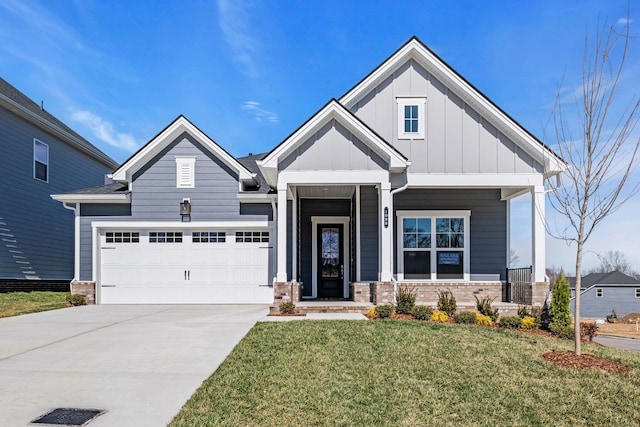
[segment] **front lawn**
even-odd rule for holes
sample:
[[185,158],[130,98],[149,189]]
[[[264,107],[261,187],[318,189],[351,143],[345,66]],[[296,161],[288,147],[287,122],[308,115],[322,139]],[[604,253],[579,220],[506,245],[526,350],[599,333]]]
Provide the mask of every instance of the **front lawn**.
[[583,371],[564,369],[546,362],[541,356],[545,351],[570,349],[573,343],[543,336],[482,327],[409,321],[299,321],[293,322],[258,323],[219,368],[187,402],[170,426],[281,426],[285,425],[404,426],[432,425],[437,426],[511,426],[640,425],[640,355],[592,345],[584,345],[583,352],[597,354],[629,365],[633,370],[626,374],[610,374],[593,369]]
[[22,292],[0,293],[0,318],[51,310],[67,307],[70,306],[66,299],[69,293],[65,292],[48,292],[34,291],[32,292]]

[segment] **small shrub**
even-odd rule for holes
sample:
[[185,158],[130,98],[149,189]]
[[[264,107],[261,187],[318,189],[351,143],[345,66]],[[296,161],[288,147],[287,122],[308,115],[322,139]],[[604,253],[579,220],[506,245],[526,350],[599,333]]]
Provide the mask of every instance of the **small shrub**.
[[518,306],[518,308],[517,315],[521,318],[523,319],[524,318],[527,316],[531,316],[532,318],[532,315],[527,306]]
[[518,316],[506,316],[501,318],[499,323],[502,328],[512,329],[516,329],[521,327],[522,319]]
[[281,314],[294,314],[295,312],[295,304],[292,302],[284,302],[279,305],[279,310]]
[[437,311],[434,311],[429,320],[439,323],[446,323],[449,317],[444,311],[435,310]]
[[475,324],[476,320],[476,313],[473,312],[463,311],[455,314],[453,317],[456,322],[462,324]]
[[85,296],[77,294],[70,294],[66,296],[66,300],[70,305],[75,306],[79,306],[86,305],[86,300]]
[[490,326],[493,324],[493,320],[489,316],[479,313],[475,313],[475,324],[477,325],[486,326]]
[[569,325],[562,325],[550,324],[549,329],[553,334],[560,338],[567,339],[574,339],[574,329]]
[[415,306],[416,296],[417,293],[415,288],[406,286],[399,286],[397,290],[396,297],[396,312],[400,314],[411,314],[414,307]]
[[366,316],[370,318],[377,318],[376,307],[374,306],[375,307],[370,307],[367,312]]
[[375,307],[375,309],[376,317],[382,319],[390,318],[392,314],[393,310],[393,306],[389,305],[379,305]]
[[617,319],[617,314],[614,308],[611,313],[612,314],[607,315],[606,318],[607,323],[615,323]]
[[549,309],[550,319],[549,329],[554,328],[558,330],[564,326],[570,326],[571,322],[570,305],[570,294],[569,283],[565,277],[563,272],[561,271],[555,282],[552,292],[551,304]]
[[429,320],[431,317],[434,311],[432,307],[421,305],[416,305],[413,309],[412,313],[411,313],[415,319],[420,320]]
[[457,309],[456,299],[451,291],[447,289],[448,290],[440,290],[438,293],[438,301],[437,305],[439,310],[445,313],[450,317],[454,315]]
[[536,321],[534,317],[529,315],[525,315],[522,319],[521,317],[521,323],[520,327],[523,329],[535,329],[537,325],[536,326]]
[[476,302],[476,308],[478,312],[484,315],[489,316],[491,320],[495,322],[497,319],[499,314],[497,309],[492,309],[491,305],[495,298],[491,298],[490,296],[486,296],[481,299],[479,299],[474,295]]
[[597,332],[599,328],[597,324],[595,322],[593,323],[585,322],[581,322],[580,325],[580,331],[581,339],[585,339],[588,338],[588,340],[592,342],[595,337],[597,336]]

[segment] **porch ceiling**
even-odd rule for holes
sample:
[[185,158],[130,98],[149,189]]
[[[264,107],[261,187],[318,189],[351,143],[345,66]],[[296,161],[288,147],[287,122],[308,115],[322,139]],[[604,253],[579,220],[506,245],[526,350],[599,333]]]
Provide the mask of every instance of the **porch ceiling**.
[[301,186],[296,189],[298,197],[303,198],[352,198],[355,191],[355,186],[351,185],[319,185],[317,186]]

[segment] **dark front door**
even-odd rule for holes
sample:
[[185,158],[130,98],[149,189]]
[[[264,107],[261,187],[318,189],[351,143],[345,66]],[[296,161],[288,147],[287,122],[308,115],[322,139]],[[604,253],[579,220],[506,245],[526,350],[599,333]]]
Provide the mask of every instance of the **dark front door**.
[[318,260],[317,264],[318,268],[318,290],[317,294],[319,298],[342,298],[344,294],[343,292],[344,274],[344,258],[343,249],[344,229],[342,224],[319,224],[317,232],[318,240]]

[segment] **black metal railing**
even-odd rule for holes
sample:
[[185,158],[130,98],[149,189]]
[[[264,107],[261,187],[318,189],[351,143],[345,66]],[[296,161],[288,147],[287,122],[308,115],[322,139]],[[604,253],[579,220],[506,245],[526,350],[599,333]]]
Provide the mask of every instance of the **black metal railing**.
[[504,298],[505,302],[509,302],[521,304],[527,304],[528,299],[527,296],[527,290],[531,284],[531,279],[533,270],[531,265],[530,267],[518,268],[506,268],[506,286]]

